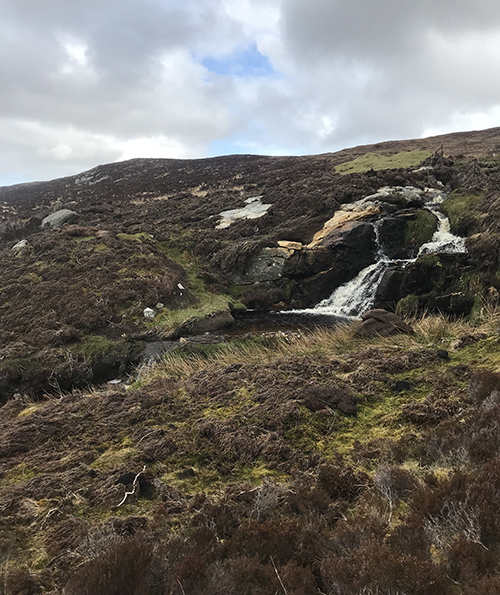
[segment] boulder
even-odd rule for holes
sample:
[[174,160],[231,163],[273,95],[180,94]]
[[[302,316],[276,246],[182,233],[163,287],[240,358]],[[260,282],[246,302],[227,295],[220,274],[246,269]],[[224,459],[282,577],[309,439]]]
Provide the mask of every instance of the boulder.
[[384,337],[402,333],[409,334],[413,334],[413,329],[402,320],[402,318],[395,314],[382,309],[373,309],[366,312],[362,315],[362,322],[356,331],[355,336],[360,337],[375,337],[380,336]]
[[66,223],[73,223],[77,221],[79,216],[77,213],[68,209],[61,209],[44,218],[41,223],[41,229],[57,229],[61,227]]
[[371,205],[357,211],[340,210],[335,213],[334,217],[327,221],[324,225],[322,229],[315,234],[308,248],[313,248],[323,244],[325,239],[326,239],[334,232],[341,229],[345,229],[346,225],[352,222],[376,216],[380,213],[380,207]]
[[295,251],[286,247],[265,247],[251,258],[249,265],[245,271],[235,270],[232,275],[233,282],[240,284],[248,284],[272,282],[278,280],[282,275],[286,262]]

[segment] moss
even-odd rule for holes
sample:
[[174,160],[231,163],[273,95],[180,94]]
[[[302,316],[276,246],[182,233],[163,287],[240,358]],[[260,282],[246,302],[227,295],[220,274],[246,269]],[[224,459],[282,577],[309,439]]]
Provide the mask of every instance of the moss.
[[403,152],[390,156],[368,153],[353,160],[336,166],[335,171],[342,175],[354,173],[361,173],[373,170],[395,169],[402,168],[410,168],[416,166],[432,154],[428,151],[416,151]]
[[474,211],[474,207],[484,198],[484,192],[469,192],[465,190],[456,190],[447,197],[440,206],[442,210],[450,220],[451,231],[456,234],[461,235],[469,235],[477,230],[477,225],[481,218],[480,214]]
[[24,462],[17,465],[11,469],[7,471],[1,481],[2,485],[9,485],[13,484],[26,482],[40,474],[40,472],[36,467],[31,467],[26,463]]
[[418,211],[415,219],[408,222],[405,232],[404,241],[405,245],[414,249],[417,250],[424,244],[432,239],[433,235],[437,228],[437,223],[436,219],[428,210],[420,209]]
[[162,310],[156,318],[150,321],[147,325],[166,335],[172,334],[184,324],[190,321],[194,322],[208,317],[218,312],[228,311],[235,303],[230,296],[223,294],[216,294],[207,292],[203,296],[202,302],[195,306],[177,310],[170,310],[166,309]]
[[80,244],[86,242],[96,239],[96,236],[92,235],[90,236],[77,237],[73,238],[73,240],[76,244]]
[[413,315],[417,313],[419,305],[419,301],[417,296],[413,294],[410,294],[405,297],[399,300],[396,309],[396,314],[404,317]]
[[139,453],[134,447],[126,447],[119,449],[110,449],[101,454],[90,466],[95,469],[100,470],[108,470],[121,467],[131,462]]
[[124,241],[133,241],[142,242],[142,240],[149,240],[153,239],[151,235],[152,234],[144,233],[146,232],[142,232],[140,233],[135,234],[119,233],[117,234],[117,238]]
[[115,343],[112,341],[100,335],[95,335],[90,337],[89,337],[84,341],[73,347],[72,350],[76,353],[83,356],[86,361],[93,361],[113,351],[115,347]]

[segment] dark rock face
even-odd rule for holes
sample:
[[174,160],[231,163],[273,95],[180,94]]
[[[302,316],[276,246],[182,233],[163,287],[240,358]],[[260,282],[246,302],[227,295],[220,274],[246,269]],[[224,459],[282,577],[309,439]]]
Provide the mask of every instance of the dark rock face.
[[386,217],[380,222],[379,229],[379,239],[383,249],[384,254],[391,259],[405,258],[407,257],[404,242],[407,223],[406,218],[396,217]]
[[363,321],[357,330],[355,335],[359,337],[372,337],[381,336],[383,337],[401,333],[411,334],[415,331],[408,325],[396,314],[380,309],[374,309],[366,312],[361,316]]
[[354,222],[345,225],[328,235],[318,247],[296,252],[287,262],[283,271],[284,276],[297,281],[292,293],[292,298],[297,305],[306,306],[312,305],[330,295],[335,288],[352,279],[364,268],[375,262],[376,245],[375,240],[375,233],[372,225],[364,222]]

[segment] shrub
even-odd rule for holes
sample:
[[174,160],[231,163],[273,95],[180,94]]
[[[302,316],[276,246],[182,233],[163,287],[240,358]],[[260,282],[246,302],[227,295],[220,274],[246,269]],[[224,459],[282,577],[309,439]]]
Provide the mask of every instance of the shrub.
[[135,537],[113,546],[102,554],[81,566],[70,579],[64,590],[64,595],[163,595],[167,578],[167,572],[156,553],[154,545],[142,537]]

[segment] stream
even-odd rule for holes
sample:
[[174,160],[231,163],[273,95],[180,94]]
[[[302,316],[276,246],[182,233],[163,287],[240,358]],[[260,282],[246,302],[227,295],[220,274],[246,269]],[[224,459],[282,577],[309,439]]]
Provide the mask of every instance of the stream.
[[436,190],[428,190],[426,194],[429,200],[424,204],[424,208],[431,212],[436,218],[438,222],[438,227],[430,241],[420,247],[417,257],[410,259],[390,259],[384,252],[384,248],[380,241],[379,230],[383,217],[372,224],[374,228],[377,248],[377,262],[361,270],[355,278],[336,289],[331,296],[323,300],[314,307],[301,310],[295,310],[294,313],[308,315],[344,317],[358,317],[373,306],[379,285],[385,273],[390,266],[397,265],[402,268],[416,261],[419,256],[427,254],[444,253],[466,253],[464,238],[451,234],[449,218],[441,212],[440,206],[446,197],[446,193]]

